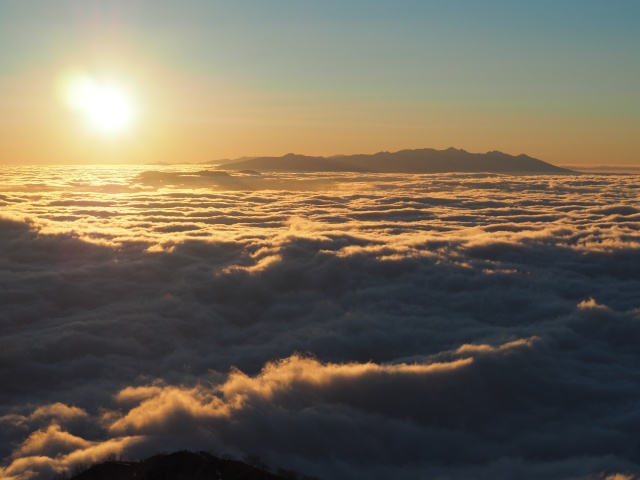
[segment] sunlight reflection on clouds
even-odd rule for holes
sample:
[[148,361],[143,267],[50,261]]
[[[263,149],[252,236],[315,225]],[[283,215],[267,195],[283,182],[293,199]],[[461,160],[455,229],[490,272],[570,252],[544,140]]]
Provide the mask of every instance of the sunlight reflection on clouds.
[[329,478],[413,478],[424,476],[455,478],[585,478],[635,471],[640,464],[638,438],[640,310],[640,206],[636,176],[513,176],[468,174],[431,175],[273,174],[203,175],[201,166],[186,167],[5,167],[0,178],[0,303],[1,444],[6,478],[48,478],[55,472],[117,452],[136,457],[181,448],[258,454],[268,462]]

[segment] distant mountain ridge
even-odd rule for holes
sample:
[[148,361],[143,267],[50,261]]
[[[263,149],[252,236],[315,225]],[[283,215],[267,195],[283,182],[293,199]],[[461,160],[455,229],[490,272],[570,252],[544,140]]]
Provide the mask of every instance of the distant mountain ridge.
[[471,153],[461,149],[450,148],[445,150],[426,149],[404,150],[396,152],[379,152],[375,154],[361,154],[326,157],[301,155],[292,153],[279,157],[251,157],[233,162],[225,161],[224,168],[228,170],[253,170],[261,172],[349,172],[372,173],[502,173],[523,174],[565,174],[574,172],[522,154],[514,156],[497,151],[492,151],[485,153]]

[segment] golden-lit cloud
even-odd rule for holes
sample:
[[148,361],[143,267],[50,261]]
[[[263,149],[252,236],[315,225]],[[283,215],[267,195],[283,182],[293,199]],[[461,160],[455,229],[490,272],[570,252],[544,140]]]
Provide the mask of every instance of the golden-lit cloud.
[[92,443],[61,430],[60,426],[56,425],[51,425],[45,430],[39,430],[31,434],[13,454],[15,457],[34,456],[55,456],[68,453],[75,450],[87,448]]
[[540,338],[534,337],[527,339],[521,339],[503,344],[496,347],[491,345],[477,345],[467,344],[463,345],[456,350],[456,354],[464,355],[488,353],[496,354],[497,353],[509,353],[511,350],[524,347],[531,347]]
[[596,311],[598,310],[603,311],[607,311],[608,307],[605,305],[598,304],[591,296],[588,300],[584,300],[579,303],[577,307],[581,310],[589,311],[590,310]]

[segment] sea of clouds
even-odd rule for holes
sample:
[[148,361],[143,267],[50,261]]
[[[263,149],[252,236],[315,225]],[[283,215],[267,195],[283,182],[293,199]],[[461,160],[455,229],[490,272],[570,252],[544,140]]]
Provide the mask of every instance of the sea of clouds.
[[511,176],[476,174],[422,175],[289,174],[210,174],[195,167],[129,168],[103,167],[1,167],[0,178],[0,477],[14,480],[43,479],[114,453],[137,459],[162,451],[189,449],[224,454],[259,456],[265,463],[328,479],[576,479],[636,479],[640,466],[640,176],[628,175]]

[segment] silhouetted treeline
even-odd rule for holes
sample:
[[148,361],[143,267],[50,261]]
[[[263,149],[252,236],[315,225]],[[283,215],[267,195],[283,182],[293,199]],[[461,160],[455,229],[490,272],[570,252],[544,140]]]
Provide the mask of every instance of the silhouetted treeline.
[[76,464],[70,471],[56,475],[52,480],[209,480],[213,479],[222,480],[320,480],[316,477],[305,475],[289,469],[279,468],[272,472],[270,467],[257,455],[247,455],[240,461],[235,459],[233,455],[223,455],[219,457],[207,452],[195,452],[181,451],[170,454],[163,453],[138,461],[126,461],[116,454],[110,454],[101,461],[91,465],[80,463]]

